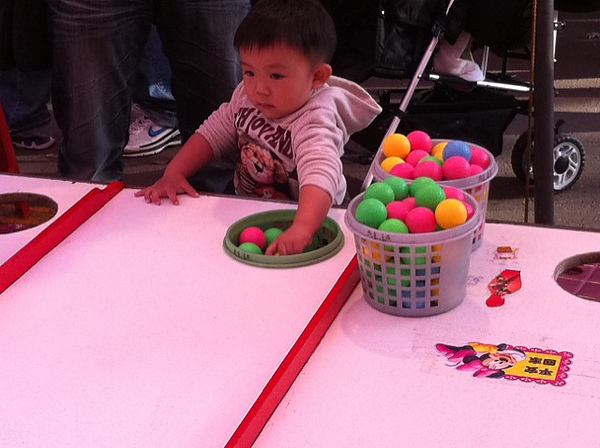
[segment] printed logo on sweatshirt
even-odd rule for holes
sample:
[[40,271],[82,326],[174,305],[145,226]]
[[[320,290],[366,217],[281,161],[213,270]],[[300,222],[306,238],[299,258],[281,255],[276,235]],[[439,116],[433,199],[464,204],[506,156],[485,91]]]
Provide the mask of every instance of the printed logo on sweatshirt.
[[285,129],[280,126],[275,127],[269,123],[267,121],[256,108],[249,107],[247,108],[240,108],[237,112],[234,120],[236,127],[249,135],[255,135],[270,146],[271,150],[288,158],[292,158],[292,140],[290,131]]

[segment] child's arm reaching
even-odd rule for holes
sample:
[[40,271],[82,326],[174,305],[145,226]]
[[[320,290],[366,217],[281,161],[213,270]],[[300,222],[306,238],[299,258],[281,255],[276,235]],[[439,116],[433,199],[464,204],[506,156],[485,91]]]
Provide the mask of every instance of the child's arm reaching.
[[265,253],[268,255],[278,254],[283,255],[289,255],[301,253],[305,247],[311,243],[314,235],[323,223],[332,204],[332,199],[328,193],[320,188],[312,185],[308,185],[301,188],[299,195],[298,209],[294,220],[291,226],[284,232],[267,248]]
[[161,204],[161,198],[169,198],[174,205],[180,204],[176,195],[185,193],[193,197],[198,197],[199,195],[190,184],[187,179],[206,165],[213,159],[213,152],[207,140],[200,134],[194,133],[167,166],[163,175],[156,183],[135,193],[136,198],[143,196],[147,203]]

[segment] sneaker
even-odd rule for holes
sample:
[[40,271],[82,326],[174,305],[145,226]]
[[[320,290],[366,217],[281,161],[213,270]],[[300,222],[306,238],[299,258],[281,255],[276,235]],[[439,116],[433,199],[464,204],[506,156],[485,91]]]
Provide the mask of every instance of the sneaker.
[[160,126],[143,115],[132,122],[129,129],[129,140],[123,151],[123,157],[136,157],[152,155],[160,152],[167,147],[181,144],[181,138],[179,129]]
[[43,150],[47,149],[52,146],[55,142],[55,138],[51,136],[20,136],[16,135],[11,137],[12,143],[15,148],[23,149],[38,150]]

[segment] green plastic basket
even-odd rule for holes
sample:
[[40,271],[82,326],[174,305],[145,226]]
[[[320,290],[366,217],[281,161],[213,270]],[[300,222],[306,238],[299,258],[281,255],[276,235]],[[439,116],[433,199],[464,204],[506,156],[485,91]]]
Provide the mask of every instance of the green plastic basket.
[[236,222],[229,227],[223,241],[223,247],[227,254],[244,263],[260,267],[277,268],[290,268],[315,264],[330,258],[340,251],[344,244],[344,235],[336,221],[327,216],[316,234],[316,248],[300,254],[280,256],[249,253],[238,248],[240,234],[245,228],[254,226],[265,230],[271,227],[275,227],[285,230],[291,225],[296,214],[296,210],[274,210],[250,215]]

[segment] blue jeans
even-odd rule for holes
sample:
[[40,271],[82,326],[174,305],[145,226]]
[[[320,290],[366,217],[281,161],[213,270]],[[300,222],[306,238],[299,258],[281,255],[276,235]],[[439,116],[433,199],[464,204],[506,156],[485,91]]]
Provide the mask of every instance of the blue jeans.
[[238,55],[232,44],[235,30],[250,8],[250,0],[69,0],[48,0],[52,12],[53,42],[53,104],[56,120],[63,133],[63,144],[59,151],[58,168],[60,176],[71,179],[108,182],[121,179],[123,174],[122,150],[127,142],[131,101],[131,89],[142,51],[147,41],[152,23],[156,23],[163,45],[164,51],[172,70],[172,90],[176,103],[180,130],[184,139],[189,138],[202,121],[224,101],[228,101],[233,90],[242,78]]
[[146,116],[159,125],[175,129],[178,125],[175,100],[172,93],[171,86],[172,80],[171,69],[168,61],[163,53],[162,43],[156,27],[152,25],[149,37],[142,54],[133,89],[133,101],[141,106]]
[[10,70],[0,71],[0,102],[3,108],[11,134],[15,135],[42,136],[51,135],[51,116],[47,106],[50,98],[51,82],[51,70],[30,71],[24,72],[14,69]]

